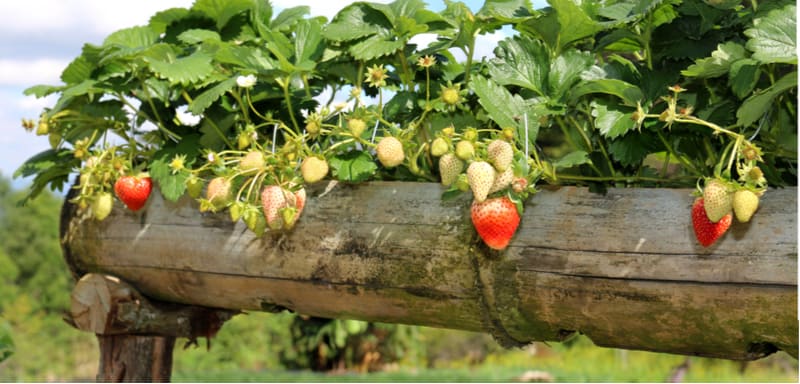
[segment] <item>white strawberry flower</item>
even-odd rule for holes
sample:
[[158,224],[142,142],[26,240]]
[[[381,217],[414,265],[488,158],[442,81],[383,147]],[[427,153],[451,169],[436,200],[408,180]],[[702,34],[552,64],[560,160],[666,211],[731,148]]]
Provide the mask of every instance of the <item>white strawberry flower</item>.
[[195,115],[189,112],[186,105],[176,108],[175,115],[179,123],[185,126],[195,126],[199,123],[202,118],[202,116]]
[[251,74],[250,75],[244,76],[238,76],[236,80],[238,86],[244,88],[249,88],[253,87],[256,83],[256,79],[255,75]]

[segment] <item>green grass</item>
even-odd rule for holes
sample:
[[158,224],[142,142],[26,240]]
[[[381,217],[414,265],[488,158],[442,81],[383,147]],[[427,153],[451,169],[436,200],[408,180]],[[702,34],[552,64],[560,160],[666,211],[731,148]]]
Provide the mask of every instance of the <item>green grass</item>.
[[[581,337],[571,343],[546,345],[538,342],[535,349],[503,351],[491,354],[480,364],[469,366],[465,360],[454,360],[432,369],[421,369],[405,362],[394,371],[364,374],[354,373],[328,374],[303,371],[260,371],[180,372],[177,368],[173,375],[174,382],[409,382],[511,382],[528,370],[546,371],[558,382],[665,382],[674,368],[688,359],[684,356],[637,351],[628,351],[596,347],[587,338]],[[690,367],[683,382],[797,382],[797,360],[782,352],[767,358],[747,363],[743,373],[741,362],[695,357],[689,357]]]

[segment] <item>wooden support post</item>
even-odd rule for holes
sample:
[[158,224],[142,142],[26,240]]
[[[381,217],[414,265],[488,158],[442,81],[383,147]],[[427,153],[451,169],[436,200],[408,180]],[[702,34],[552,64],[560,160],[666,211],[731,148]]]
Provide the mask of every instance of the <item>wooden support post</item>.
[[170,380],[172,365],[172,354],[177,337],[187,337],[192,344],[199,337],[212,338],[225,322],[238,312],[212,309],[201,307],[159,303],[148,300],[129,284],[113,276],[94,274],[87,274],[78,281],[72,293],[70,312],[66,320],[75,328],[97,334],[100,350],[100,358],[97,380],[101,382],[165,382]]
[[98,371],[96,378],[97,382],[170,382],[172,368],[172,354],[176,339],[172,336],[151,336],[117,335],[104,336],[97,334],[100,351],[100,359]]

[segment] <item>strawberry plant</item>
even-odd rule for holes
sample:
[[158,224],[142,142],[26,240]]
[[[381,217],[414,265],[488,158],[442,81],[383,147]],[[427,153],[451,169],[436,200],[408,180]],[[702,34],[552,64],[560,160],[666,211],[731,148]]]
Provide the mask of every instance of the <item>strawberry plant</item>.
[[[717,184],[721,204],[713,206],[713,219],[725,218],[734,209],[740,221],[748,221],[768,186],[796,185],[797,102],[796,5],[789,1],[617,0],[595,1],[549,0],[546,9],[533,9],[527,0],[489,0],[474,14],[464,3],[448,1],[441,12],[430,11],[421,0],[397,0],[388,4],[359,2],[348,5],[332,19],[308,16],[309,7],[299,6],[276,13],[267,1],[254,0],[197,0],[191,8],[173,8],[155,14],[147,24],[115,31],[100,45],[85,44],[81,54],[62,71],[62,85],[36,85],[25,91],[32,96],[58,95],[56,103],[43,111],[38,120],[23,119],[23,127],[48,138],[53,148],[31,157],[17,172],[17,176],[34,176],[31,197],[47,186],[61,190],[71,174],[80,174],[76,202],[102,220],[112,184],[146,171],[166,199],[173,201],[188,193],[204,211],[229,211],[232,220],[243,220],[258,236],[268,230],[289,230],[301,217],[306,185],[328,178],[346,182],[389,180],[442,182],[444,198],[472,192],[482,223],[500,220],[488,216],[513,202],[519,216],[538,183],[584,185],[599,193],[610,187],[699,187],[698,196]],[[491,57],[476,57],[477,36],[501,30],[514,32],[499,42]],[[422,46],[414,38],[424,34],[436,39]]]

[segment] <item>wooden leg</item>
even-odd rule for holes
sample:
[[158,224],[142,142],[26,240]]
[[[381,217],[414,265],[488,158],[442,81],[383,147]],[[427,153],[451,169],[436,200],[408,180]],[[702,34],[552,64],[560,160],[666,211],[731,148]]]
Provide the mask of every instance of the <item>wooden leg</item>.
[[150,336],[118,335],[106,336],[97,334],[100,350],[100,358],[98,372],[96,378],[98,382],[169,382],[171,377],[173,350],[176,338],[171,336]]
[[100,350],[100,360],[97,378],[98,382],[169,382],[171,373],[173,348],[177,337],[187,337],[192,343],[199,337],[211,338],[217,333],[224,323],[238,312],[200,307],[153,302],[141,295],[134,287],[115,277],[97,274],[87,274],[78,281],[73,291],[70,312],[65,320],[78,329],[97,334]]

